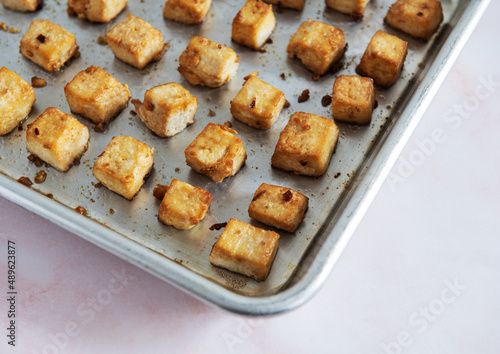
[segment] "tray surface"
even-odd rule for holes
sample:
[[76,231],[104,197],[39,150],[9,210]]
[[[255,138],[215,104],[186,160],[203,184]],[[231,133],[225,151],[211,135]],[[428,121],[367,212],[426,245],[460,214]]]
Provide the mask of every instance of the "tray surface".
[[[46,78],[48,86],[35,89],[37,100],[24,128],[48,107],[56,107],[71,114],[62,89],[77,73],[91,65],[99,66],[123,83],[128,84],[133,97],[142,100],[146,90],[157,85],[170,82],[180,83],[199,99],[199,103],[194,124],[172,138],[155,137],[132,111],[132,103],[100,133],[94,132],[92,123],[73,113],[91,132],[89,147],[78,166],[74,166],[66,173],[61,173],[50,167],[37,167],[28,161],[24,131],[17,131],[0,138],[0,172],[13,180],[23,176],[33,179],[38,170],[44,169],[48,175],[44,184],[33,184],[30,190],[23,187],[23,199],[35,198],[47,217],[56,206],[54,200],[65,206],[61,219],[77,220],[81,227],[72,227],[69,221],[64,226],[80,234],[85,233],[92,242],[113,242],[113,252],[190,291],[192,286],[203,284],[216,294],[203,294],[203,290],[195,291],[196,295],[220,304],[232,294],[263,298],[282,292],[289,286],[300,282],[301,272],[308,272],[307,264],[317,260],[314,253],[303,259],[310,246],[320,247],[331,231],[359,181],[372,176],[370,165],[399,119],[412,119],[403,113],[414,94],[435,62],[436,57],[471,2],[442,0],[445,20],[436,33],[427,44],[414,39],[383,24],[383,20],[391,1],[370,1],[362,21],[354,22],[346,16],[327,9],[322,1],[308,1],[303,12],[288,10],[275,13],[278,23],[269,43],[260,52],[251,50],[230,41],[231,21],[244,2],[235,0],[215,1],[202,25],[188,26],[162,19],[163,0],[130,1],[124,12],[108,24],[94,24],[67,15],[65,2],[48,0],[41,11],[30,14],[22,14],[0,8],[1,21],[22,31],[18,34],[3,33],[0,37],[0,62],[29,82],[32,76]],[[331,108],[321,106],[322,97],[331,93],[336,75],[353,74],[370,38],[379,28],[409,42],[409,51],[401,77],[391,89],[376,88],[377,107],[374,111],[371,124],[364,126],[336,122],[341,131],[339,141],[326,174],[318,178],[298,176],[271,167],[270,160],[280,133],[293,112],[301,111],[332,118]],[[261,283],[210,265],[208,256],[221,231],[210,231],[209,226],[234,218],[263,228],[267,227],[249,218],[247,210],[255,190],[262,182],[284,186],[300,191],[310,198],[309,210],[304,221],[295,234],[281,232],[279,250],[268,279]],[[92,176],[92,165],[112,137],[119,135],[130,135],[156,149],[154,169],[147,182],[133,200],[129,201],[105,188],[95,188],[96,179]],[[209,122],[222,124],[230,122],[243,141],[248,155],[247,162],[238,174],[217,184],[204,175],[197,174],[185,164],[184,149]],[[296,60],[286,58],[286,45],[300,24],[309,18],[343,29],[349,46],[340,68],[314,81],[311,73]],[[229,84],[216,89],[190,85],[177,71],[178,59],[191,37],[197,35],[203,36],[234,49],[240,58],[238,73]],[[138,70],[116,59],[108,46],[98,44],[98,38],[125,19],[127,12],[141,17],[160,30],[171,46],[160,61]],[[82,55],[58,72],[49,74],[19,54],[19,41],[31,22],[36,18],[47,19],[74,33]],[[169,184],[172,177],[206,189],[213,193],[214,200],[205,219],[191,230],[183,231],[160,224],[157,219],[159,203],[151,194],[156,184]],[[237,95],[246,75],[259,70],[259,78],[283,91],[291,105],[283,110],[276,124],[268,131],[259,131],[235,120],[229,112],[229,103]],[[297,99],[304,89],[310,89],[310,100],[299,104]],[[77,216],[73,209],[80,206],[87,210],[88,218]],[[164,269],[183,273],[182,279],[165,274]],[[53,195],[53,200],[40,196],[34,191]],[[113,232],[105,232],[95,221]],[[144,251],[142,245],[160,255]],[[161,262],[161,269],[151,270]]]

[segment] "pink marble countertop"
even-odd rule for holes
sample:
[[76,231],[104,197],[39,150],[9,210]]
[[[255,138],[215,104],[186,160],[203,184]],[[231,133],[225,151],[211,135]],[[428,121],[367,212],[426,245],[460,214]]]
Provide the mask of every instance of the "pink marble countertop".
[[7,345],[8,303],[5,299],[0,302],[0,352],[37,353],[333,353],[497,353],[500,346],[500,236],[500,141],[498,137],[500,130],[500,42],[497,37],[499,29],[500,1],[494,0],[474,32],[360,225],[325,285],[313,299],[298,309],[273,317],[251,318],[226,312],[208,305],[14,204],[0,198],[0,278],[2,292],[6,289],[7,240],[16,241],[18,298],[16,311],[18,328],[15,349]]

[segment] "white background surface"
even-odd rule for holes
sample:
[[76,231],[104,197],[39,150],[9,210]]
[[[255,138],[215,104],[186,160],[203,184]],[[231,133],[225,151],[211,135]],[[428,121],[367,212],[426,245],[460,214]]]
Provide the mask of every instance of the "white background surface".
[[[500,72],[498,65],[500,55],[499,26],[500,1],[493,0],[491,4],[393,169],[391,175],[381,189],[325,285],[312,300],[297,310],[273,317],[251,318],[232,314],[205,304],[10,202],[0,198],[0,289],[6,289],[6,239],[16,241],[18,262],[17,345],[15,349],[7,346],[6,330],[0,331],[0,352],[37,353],[231,353],[497,353],[500,346],[500,222],[498,216],[500,209]],[[7,302],[3,299],[0,303],[0,326],[7,328]],[[113,295],[100,305],[94,300],[105,293]],[[126,274],[121,283],[112,283],[116,274]]]

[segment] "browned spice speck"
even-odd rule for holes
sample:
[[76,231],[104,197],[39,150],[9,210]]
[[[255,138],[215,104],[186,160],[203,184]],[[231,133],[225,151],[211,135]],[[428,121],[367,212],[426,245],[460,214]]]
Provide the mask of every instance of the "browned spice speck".
[[133,110],[131,110],[130,113],[132,116],[136,116],[137,114],[137,112]]
[[17,130],[19,131],[23,131],[23,126],[21,121],[18,125]]
[[332,101],[332,97],[330,95],[326,95],[322,97],[321,103],[323,107],[326,107],[330,105]]
[[84,208],[80,206],[79,205],[76,209],[75,207],[75,211],[84,216],[87,216],[87,210]]
[[20,183],[28,187],[29,187],[33,184],[32,181],[28,178],[23,176],[16,180]]
[[166,185],[157,184],[157,188],[156,186],[153,191],[153,196],[159,200],[161,201],[163,199],[166,192],[168,188],[168,186]]
[[47,83],[45,79],[37,77],[38,76],[33,76],[31,79],[32,86],[37,88],[44,87],[48,84]]
[[110,214],[114,214],[115,213],[114,209],[109,209]]
[[99,133],[104,131],[104,127],[102,123],[101,122],[99,123],[98,124],[93,127],[95,128],[93,128],[95,132],[99,132]]
[[264,190],[261,191],[253,197],[252,201],[256,201],[258,199],[264,194],[267,192]]
[[218,223],[214,224],[208,228],[212,231],[217,230],[219,230],[225,227],[226,225],[227,227],[227,222],[223,222],[225,223]]
[[256,102],[256,98],[254,97],[251,103],[250,102],[249,108],[255,108]]
[[97,188],[101,188],[103,186],[101,182],[99,182],[93,185],[95,186],[93,187]]
[[44,182],[46,180],[47,174],[44,170],[42,170],[37,172],[35,177],[34,179],[35,183],[39,184]]
[[42,34],[41,34],[36,37],[39,42],[44,43],[46,39],[46,37]]
[[293,197],[292,191],[288,190],[283,194],[283,199],[285,202],[289,202]]
[[298,98],[298,102],[301,103],[306,101],[309,100],[310,96],[310,92],[309,89],[305,89]]
[[35,135],[39,135],[40,133],[38,128],[35,128],[34,131]]
[[290,107],[290,103],[287,99],[284,105],[284,108],[286,108]]
[[337,178],[342,174],[339,172],[335,174],[334,177],[335,178]]
[[216,112],[210,109],[209,108],[208,115],[209,117],[213,117],[216,116]]
[[273,40],[270,38],[269,37],[266,41],[266,43],[271,44],[273,43]]
[[49,197],[47,198],[53,199],[53,194],[52,193],[48,193],[47,195],[46,193],[46,197]]
[[41,167],[43,165],[43,161],[39,158],[36,156],[32,154],[31,154],[27,157],[29,161],[34,163],[36,167]]
[[285,81],[286,77],[285,73],[281,73],[280,76],[282,79],[283,81],[284,79]]

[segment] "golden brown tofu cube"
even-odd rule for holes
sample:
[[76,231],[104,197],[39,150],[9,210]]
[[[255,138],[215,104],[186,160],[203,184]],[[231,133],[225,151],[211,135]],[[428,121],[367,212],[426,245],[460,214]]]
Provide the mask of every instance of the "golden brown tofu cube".
[[217,183],[221,182],[224,178],[235,175],[245,162],[247,156],[241,139],[235,136],[237,132],[223,125],[209,123],[204,129],[185,150],[185,156],[187,165],[197,172],[208,176]]
[[358,71],[361,75],[373,78],[374,82],[379,85],[384,87],[388,87],[392,86],[399,76],[400,76],[407,53],[407,43],[395,36],[386,33],[382,31],[377,31],[370,41],[358,67]]
[[162,223],[173,226],[178,229],[189,229],[195,226],[205,217],[213,198],[210,192],[202,188],[193,186],[187,183],[173,179],[165,194],[160,205],[158,218]]
[[29,28],[20,41],[20,52],[24,56],[49,72],[56,71],[62,67],[70,58],[74,56],[78,49],[75,36],[63,28],[47,20],[41,20],[37,19],[30,24]]
[[283,8],[288,8],[300,11],[303,9],[305,0],[267,0],[265,1],[271,4],[276,5]]
[[31,153],[60,171],[65,172],[76,162],[87,149],[89,137],[89,132],[87,127],[82,124],[75,118],[53,107],[49,107],[32,123],[28,125],[26,132],[27,149]]
[[42,3],[43,0],[0,0],[4,7],[5,7],[11,10],[23,12],[32,12],[37,10]]
[[370,0],[325,0],[326,5],[330,8],[337,11],[342,13],[351,15],[351,18],[356,20],[362,18],[364,11],[366,6]]
[[91,66],[76,75],[64,88],[66,99],[72,112],[79,114],[97,124],[99,123],[106,124],[113,118],[119,114],[126,106],[131,95],[127,85],[123,85],[111,75],[99,67]]
[[372,112],[375,105],[375,93],[372,79],[358,76],[348,76],[342,75],[336,78],[333,88],[332,99],[332,111],[334,119],[359,124],[368,124],[371,120]]
[[254,76],[249,76],[241,89],[231,104],[230,112],[238,120],[252,127],[264,130],[269,129],[276,121],[286,101],[285,96],[281,91],[268,84]]
[[211,6],[212,0],[167,0],[164,7],[163,16],[166,19],[186,24],[198,24],[202,22],[207,14]]
[[288,188],[262,183],[254,195],[248,210],[249,216],[267,225],[275,227],[290,232],[294,233],[304,219],[308,208],[308,198],[300,192]]
[[115,56],[122,61],[139,69],[143,69],[148,64],[152,61],[159,60],[164,50],[164,46],[162,33],[148,22],[138,17],[127,14],[127,20],[114,26],[105,36],[108,44]]
[[342,30],[318,21],[307,20],[301,24],[297,31],[292,37],[289,42],[286,50],[290,58],[298,57],[305,66],[314,73],[318,75],[322,75],[336,62],[341,59],[344,54],[346,44],[344,34]]
[[194,122],[194,117],[197,110],[197,106],[198,100],[179,84],[175,83],[168,83],[166,84],[157,86],[146,91],[144,97],[144,103],[134,99],[132,101],[140,118],[146,125],[150,129],[156,134],[161,137],[170,137],[177,134]]
[[267,279],[274,259],[278,250],[279,234],[275,232],[258,228],[251,225],[231,218],[212,250],[209,258],[212,265],[224,268],[230,271],[252,277],[259,282]]
[[128,0],[68,0],[67,6],[69,14],[78,16],[79,18],[86,19],[91,22],[108,22],[114,18],[127,6]]
[[93,173],[97,180],[109,189],[130,200],[135,196],[145,182],[149,174],[153,167],[153,157],[154,149],[130,136],[115,136],[99,156],[93,167]]
[[428,40],[436,30],[443,19],[443,11],[441,2],[434,0],[398,0],[390,7],[384,21],[394,28],[400,30],[413,36],[424,40]]
[[272,166],[288,171],[291,171],[296,174],[312,176],[322,176],[326,171],[338,139],[339,130],[332,120],[317,115],[300,112],[296,112],[291,117],[287,125],[281,133],[272,158]]
[[0,68],[0,136],[10,132],[21,122],[27,117],[30,112],[35,101],[35,94],[32,86],[12,71],[5,67]]
[[263,1],[257,0],[248,0],[234,18],[232,24],[232,40],[240,44],[251,48],[257,50],[263,46],[273,31],[276,25],[276,20],[272,9],[272,5],[266,5]]
[[187,47],[180,56],[178,71],[193,85],[207,86],[213,88],[219,87],[230,81],[237,71],[239,63],[239,58],[232,49],[209,40],[203,37],[193,37],[190,41]]

